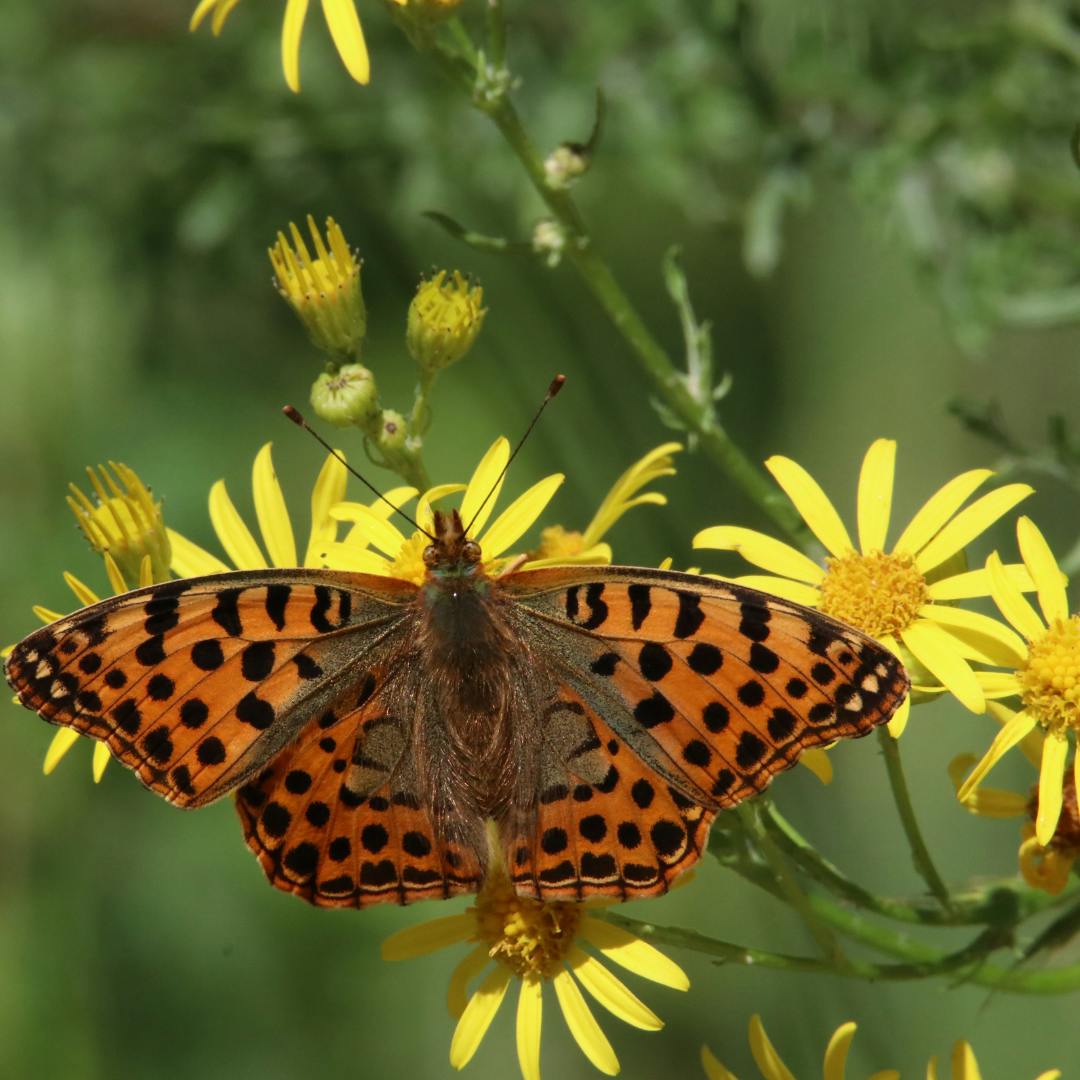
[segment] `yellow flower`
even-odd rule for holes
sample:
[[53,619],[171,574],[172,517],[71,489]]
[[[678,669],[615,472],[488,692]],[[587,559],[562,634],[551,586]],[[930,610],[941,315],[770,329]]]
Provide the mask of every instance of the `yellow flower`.
[[434,276],[422,280],[408,310],[406,343],[411,356],[428,377],[462,359],[472,347],[482,327],[488,309],[482,308],[483,290],[456,270],[448,277],[446,271],[440,270]]
[[[536,483],[512,503],[482,532],[494,508],[503,484],[502,473],[509,459],[510,449],[508,441],[501,437],[495,441],[477,467],[467,485],[445,484],[431,489],[419,499],[415,519],[421,529],[430,531],[433,526],[432,502],[449,494],[464,490],[460,510],[463,523],[482,548],[484,572],[497,575],[514,559],[506,553],[537,519],[564,480],[563,474],[553,474]],[[391,576],[418,583],[426,578],[422,551],[431,542],[423,532],[417,531],[407,538],[388,519],[391,508],[341,502],[330,511],[335,519],[353,522],[353,528],[343,542],[326,544],[322,549],[330,563],[344,569]]]
[[[43,774],[50,775],[68,752],[83,736],[72,728],[62,727],[57,729],[46,752],[43,764]],[[99,602],[101,596],[72,574],[64,571],[63,578],[82,607]],[[114,596],[129,591],[129,585],[109,551],[104,551],[103,556],[107,574]],[[168,570],[161,576],[155,578],[151,556],[147,553],[142,559],[137,575],[132,579],[137,587],[143,587],[169,579]],[[95,783],[99,783],[111,756],[108,746],[103,742],[94,741],[92,763],[92,775]],[[45,626],[62,617],[64,613],[58,612],[36,604],[32,610]],[[0,650],[0,659],[4,659],[12,651],[10,646]]]
[[149,557],[154,581],[167,580],[170,561],[170,547],[159,503],[154,502],[149,490],[132,469],[120,463],[110,462],[108,467],[87,468],[87,476],[96,497],[96,503],[86,496],[76,484],[70,484],[67,502],[82,532],[97,553],[110,556],[124,580],[133,583],[139,580],[142,561]]
[[[1071,732],[1074,742],[1080,734],[1080,615],[1070,615],[1064,577],[1044,537],[1031,520],[1025,517],[1018,521],[1017,534],[1023,562],[1035,583],[1042,619],[1003,568],[996,553],[991,554],[986,563],[994,601],[1010,624],[1023,636],[1013,673],[999,680],[1001,691],[1020,697],[1022,708],[1015,712],[1001,709],[1006,721],[989,748],[958,791],[962,802],[968,797],[1002,756],[1040,726],[1044,734],[1039,770],[1038,811],[1035,834],[1039,843],[1047,847],[1055,833],[1063,803],[1063,780]],[[1074,780],[1080,768],[1074,755]]]
[[[1063,807],[1056,829],[1049,843],[1042,845],[1036,836],[1034,821],[1038,813],[1038,786],[1026,796],[1017,792],[980,785],[966,794],[961,804],[974,815],[990,818],[1026,818],[1022,827],[1018,858],[1020,873],[1029,885],[1053,895],[1059,895],[1068,884],[1073,867],[1080,854],[1080,813],[1073,774],[1067,772],[1064,778]],[[955,789],[959,793],[966,775],[977,760],[973,754],[960,754],[953,759],[948,770]],[[1020,742],[1020,748],[1037,771],[1041,761],[1043,736],[1034,729]],[[989,709],[1004,725],[1012,716],[1008,710],[992,704]]]
[[[516,1029],[518,1062],[524,1080],[540,1079],[540,1034],[544,983],[551,982],[566,1024],[585,1056],[603,1073],[614,1076],[619,1070],[619,1061],[582,994],[581,987],[618,1019],[644,1030],[660,1030],[663,1022],[585,947],[644,978],[678,990],[687,990],[690,981],[676,964],[646,942],[592,914],[594,905],[545,902],[517,896],[504,868],[494,864],[475,902],[465,913],[438,918],[398,932],[383,943],[383,958],[392,961],[410,959],[467,941],[475,945],[454,970],[448,992],[448,1006],[457,1023],[450,1047],[450,1062],[455,1069],[463,1069],[473,1057],[515,978],[520,981]],[[476,978],[481,980],[470,996],[467,985]]]
[[[370,63],[362,29],[353,0],[321,0],[323,12],[333,41],[340,57],[350,75],[360,84],[367,84],[370,77]],[[301,38],[310,0],[287,0],[282,31],[282,60],[285,80],[290,89],[297,93],[300,89],[299,60]],[[206,17],[212,13],[211,27],[215,36],[220,33],[228,16],[240,0],[200,0],[191,18],[189,30],[195,31]],[[401,7],[409,0],[392,0]]]
[[[755,1014],[749,1023],[749,1040],[752,1054],[763,1080],[795,1080],[795,1076],[785,1064],[766,1034],[759,1016]],[[849,1021],[836,1029],[825,1050],[822,1072],[823,1080],[845,1080],[848,1051],[856,1030],[856,1024]],[[954,1043],[951,1061],[951,1080],[981,1080],[981,1074],[971,1046],[965,1040]],[[738,1080],[712,1053],[708,1047],[702,1047],[701,1061],[708,1080]],[[896,1070],[888,1069],[875,1072],[868,1080],[898,1080],[901,1074]],[[1052,1069],[1039,1074],[1036,1080],[1060,1080],[1060,1070]],[[931,1058],[927,1068],[927,1080],[937,1080],[938,1076],[936,1058]]]
[[[791,546],[754,530],[730,526],[707,527],[694,538],[694,547],[735,551],[770,574],[739,577],[733,580],[819,609],[872,635],[901,657],[918,682],[930,681],[929,690],[947,689],[974,713],[985,710],[985,694],[970,662],[1008,665],[1014,661],[1023,642],[997,620],[953,605],[953,601],[989,595],[989,571],[953,572],[951,562],[968,544],[1033,491],[1027,484],[1009,484],[990,492],[964,508],[963,503],[993,474],[989,469],[970,470],[950,480],[921,506],[889,551],[885,550],[891,509],[896,442],[880,438],[871,445],[862,463],[857,498],[858,547],[853,543],[836,509],[813,478],[793,460],[777,456],[766,460],[766,466],[828,552],[823,567]],[[1005,571],[1018,589],[1032,587],[1025,568],[1011,565]],[[903,731],[910,711],[906,700],[888,726],[896,737]]]
[[639,505],[667,505],[667,497],[657,491],[642,492],[643,488],[662,477],[676,475],[672,456],[683,449],[679,443],[669,442],[656,447],[628,468],[615,482],[590,522],[583,531],[567,530],[561,525],[553,525],[542,530],[540,544],[533,554],[532,566],[572,563],[610,563],[612,559],[611,546],[601,540],[627,511]]
[[366,313],[361,286],[360,262],[333,218],[327,217],[325,243],[310,213],[306,220],[317,257],[312,257],[295,222],[290,224],[291,241],[279,230],[276,243],[268,252],[280,293],[303,323],[316,347],[339,359],[357,356],[366,331]]
[[[344,499],[347,475],[345,465],[329,454],[315,482],[311,497],[311,525],[303,562],[299,561],[290,515],[272,463],[271,444],[267,442],[255,457],[252,478],[253,499],[263,547],[258,543],[229,496],[224,480],[217,481],[211,489],[209,500],[210,519],[216,534],[232,565],[227,564],[172,529],[168,530],[173,555],[172,569],[180,578],[225,572],[234,569],[257,570],[271,566],[285,568],[300,566],[348,569],[323,559],[323,554],[337,537],[337,522],[330,514],[330,508]],[[388,491],[386,497],[404,502],[416,492],[411,487]]]

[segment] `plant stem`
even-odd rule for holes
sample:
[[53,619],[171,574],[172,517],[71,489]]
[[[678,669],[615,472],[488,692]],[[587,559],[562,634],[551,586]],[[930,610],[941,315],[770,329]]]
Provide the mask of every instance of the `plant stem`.
[[910,849],[915,868],[944,909],[948,910],[952,907],[948,890],[935,866],[917,821],[903,769],[898,742],[888,732],[885,728],[881,727],[877,731],[884,758],[893,796]]

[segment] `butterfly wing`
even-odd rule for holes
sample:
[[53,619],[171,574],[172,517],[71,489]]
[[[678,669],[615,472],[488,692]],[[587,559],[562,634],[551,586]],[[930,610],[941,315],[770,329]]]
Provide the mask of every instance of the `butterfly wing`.
[[762,791],[775,774],[793,765],[803,749],[866,734],[893,714],[910,686],[899,660],[871,638],[820,613],[750,589],[694,575],[621,567],[585,567],[530,570],[508,577],[503,586],[516,601],[517,630],[530,647],[552,662],[560,677],[559,702],[576,715],[578,742],[556,735],[547,739],[545,772],[534,835],[508,839],[507,858],[519,890],[552,899],[575,899],[596,893],[626,896],[654,894],[695,861],[714,813]]
[[241,572],[168,582],[105,600],[36,631],[15,647],[6,664],[6,676],[22,702],[51,723],[71,727],[102,742],[150,788],[181,808],[205,805],[248,780],[300,734],[311,717],[325,713],[365,684],[367,673],[395,647],[415,588],[389,578],[299,570]]

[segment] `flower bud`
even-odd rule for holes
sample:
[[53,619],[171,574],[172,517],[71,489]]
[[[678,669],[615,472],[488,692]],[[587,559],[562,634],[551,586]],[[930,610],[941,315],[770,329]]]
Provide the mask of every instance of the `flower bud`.
[[325,244],[312,217],[308,215],[307,222],[317,256],[312,258],[296,225],[290,223],[291,242],[279,231],[276,245],[268,251],[276,278],[278,291],[299,317],[315,346],[338,360],[357,358],[366,330],[366,311],[361,290],[360,265],[355,253],[348,247],[341,229],[332,218],[327,218]]
[[376,442],[379,448],[386,454],[393,456],[398,454],[406,448],[407,438],[407,423],[403,415],[395,410],[387,409],[382,414],[382,426]]
[[453,16],[463,0],[409,0],[408,7],[417,16],[433,23],[440,22]]
[[319,417],[339,427],[354,425],[366,430],[377,421],[380,411],[376,382],[371,372],[360,363],[342,365],[336,372],[325,372],[313,382],[310,397],[311,404]]
[[96,499],[92,501],[76,484],[70,484],[67,501],[81,530],[95,551],[112,558],[126,583],[133,588],[139,583],[141,566],[145,558],[149,557],[153,582],[167,581],[170,577],[171,545],[164,525],[160,502],[154,502],[148,489],[133,470],[123,464],[110,462],[108,466],[88,467],[87,474]]
[[554,190],[563,190],[587,172],[591,161],[584,145],[577,143],[563,143],[550,153],[544,162],[544,167],[547,185]]
[[461,360],[472,346],[482,326],[487,309],[482,307],[483,293],[479,286],[474,285],[456,269],[448,280],[446,271],[440,271],[433,277],[422,281],[410,305],[407,322],[406,341],[410,353],[425,374],[431,375]]
[[566,233],[562,226],[552,219],[545,218],[537,222],[534,228],[532,236],[532,245],[534,252],[542,256],[547,266],[552,269],[557,266],[561,260],[566,244]]

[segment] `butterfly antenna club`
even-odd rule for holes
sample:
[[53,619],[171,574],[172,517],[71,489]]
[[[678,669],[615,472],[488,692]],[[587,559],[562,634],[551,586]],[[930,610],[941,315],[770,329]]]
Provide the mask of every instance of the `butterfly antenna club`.
[[473,525],[507,473],[512,463],[530,435],[547,405],[561,390],[566,380],[566,375],[558,374],[553,379],[549,386],[544,398],[524,433],[510,455],[506,463],[465,529],[465,534],[469,535]]
[[343,465],[349,473],[359,480],[379,499],[407,521],[417,530],[433,541],[435,537],[427,530],[422,528],[417,522],[401,509],[388,500],[376,487],[347,462],[345,458],[324,439],[310,426],[299,411],[293,405],[287,405],[282,408],[283,414],[292,422],[310,434],[325,449]]

